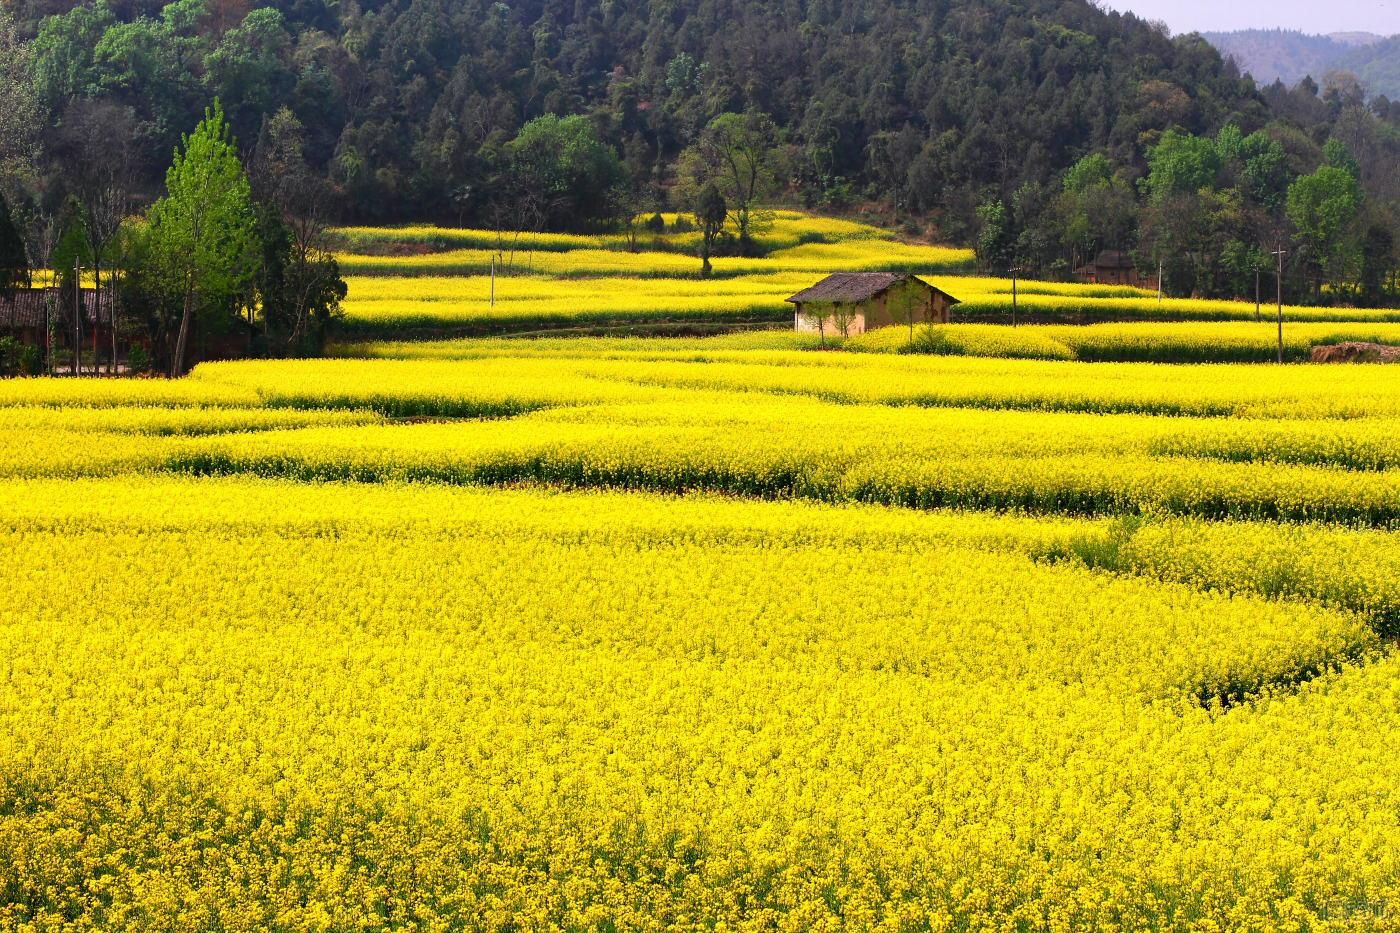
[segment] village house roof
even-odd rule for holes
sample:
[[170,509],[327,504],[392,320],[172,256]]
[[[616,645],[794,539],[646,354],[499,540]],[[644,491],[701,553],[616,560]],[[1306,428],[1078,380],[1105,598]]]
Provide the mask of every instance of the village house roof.
[[1134,270],[1136,266],[1131,257],[1127,252],[1115,250],[1104,250],[1090,263],[1081,268],[1088,270]]
[[[60,299],[60,291],[54,288],[18,289],[9,298],[0,292],[0,330],[19,330],[46,327],[52,301],[53,320],[56,324],[71,321],[72,311],[70,304]],[[90,325],[96,320],[100,309],[101,319],[104,324],[111,321],[111,301],[109,293],[102,293],[100,305],[97,291],[84,288],[81,295],[83,321]]]
[[895,285],[910,280],[918,281],[933,291],[942,295],[952,303],[959,303],[958,299],[910,274],[904,273],[868,272],[864,273],[834,273],[815,285],[796,294],[786,300],[791,303],[854,303],[868,300],[886,291]]

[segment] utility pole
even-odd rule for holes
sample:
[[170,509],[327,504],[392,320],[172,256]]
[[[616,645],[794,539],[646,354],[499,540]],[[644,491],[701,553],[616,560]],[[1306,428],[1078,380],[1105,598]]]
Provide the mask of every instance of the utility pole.
[[490,307],[494,308],[495,304],[496,278],[496,256],[493,254],[491,258],[490,296]]
[[1157,303],[1160,309],[1163,297],[1164,260],[1159,259],[1159,267],[1157,281]]
[[82,348],[81,341],[81,271],[80,260],[74,259],[74,292],[73,352],[74,356],[73,363],[73,372],[75,376],[81,375],[81,364],[80,360]]
[[1023,271],[1019,265],[1014,265],[1009,269],[1012,279],[1013,293],[1013,303],[1012,326],[1016,328],[1018,321],[1018,276]]
[[1284,268],[1283,261],[1288,251],[1283,248],[1281,241],[1277,250],[1272,252],[1277,258],[1277,318],[1278,340],[1278,361],[1281,365],[1284,361],[1283,316],[1283,274]]

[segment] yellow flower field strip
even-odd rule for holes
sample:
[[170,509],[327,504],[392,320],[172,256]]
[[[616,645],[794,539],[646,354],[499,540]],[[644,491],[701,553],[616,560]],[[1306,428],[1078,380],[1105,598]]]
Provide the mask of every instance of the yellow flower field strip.
[[[1278,332],[1270,322],[1172,323],[1142,322],[1079,326],[1054,326],[1037,329],[1047,338],[1065,344],[1077,359],[1088,361],[1203,362],[1272,362],[1276,359]],[[1400,323],[1353,323],[1349,324],[1290,322],[1284,328],[1285,360],[1308,361],[1313,347],[1348,342],[1400,345]]]
[[249,393],[266,406],[305,409],[364,409],[395,417],[501,417],[548,407],[615,401],[643,401],[676,394],[672,391],[598,378],[551,358],[519,359],[500,357],[463,363],[456,361],[347,360],[253,361],[230,364],[206,364],[198,367],[186,381],[210,385],[214,391]]
[[[1238,322],[1135,322],[1082,325],[1033,325],[951,324],[915,328],[912,345],[907,328],[887,327],[845,340],[841,345],[847,351],[1073,360],[1104,362],[1218,363],[1230,362],[1275,362],[1277,353],[1277,331],[1272,323]],[[1313,347],[1348,342],[1400,345],[1400,324],[1382,324],[1289,323],[1284,328],[1285,361],[1309,361]]]
[[1148,444],[1154,455],[1180,457],[1198,457],[1240,462],[1261,461],[1338,466],[1349,469],[1382,471],[1400,468],[1400,418],[1371,418],[1349,421],[1285,421],[1216,419],[1182,425],[1179,430],[1165,432]]
[[34,432],[36,437],[45,431],[104,432],[147,435],[201,435],[322,426],[343,426],[376,423],[382,418],[370,410],[330,410],[274,408],[192,407],[117,407],[75,408],[9,406],[0,408],[0,432]]
[[1122,519],[954,510],[915,511],[872,506],[798,501],[776,503],[695,495],[677,498],[630,492],[529,490],[393,483],[312,485],[243,476],[192,478],[146,473],[98,479],[11,479],[0,486],[0,520],[35,530],[167,530],[195,527],[261,531],[284,529],[312,535],[382,528],[433,536],[524,533],[570,541],[679,543],[697,539],[736,545],[815,546],[861,550],[874,546],[915,553],[944,545],[1011,552],[1042,561],[1076,560],[1090,566],[1213,591],[1315,600],[1365,615],[1372,626],[1391,636],[1400,631],[1400,534],[1383,530],[1264,522],[1213,522],[1163,515]]
[[[344,271],[353,275],[480,275],[489,273],[494,259],[499,271],[515,274],[566,277],[618,276],[649,277],[700,277],[700,262],[697,256],[671,252],[632,252],[604,249],[576,249],[565,252],[541,251],[518,251],[504,260],[495,249],[467,248],[410,256],[390,256],[341,253],[336,255]],[[713,260],[715,276],[729,276],[800,272],[820,277],[833,271],[907,271],[926,274],[967,268],[973,260],[972,250],[896,243],[851,241],[840,243],[811,243],[773,251],[760,258],[718,257]]]
[[[633,499],[633,512],[680,510],[690,541],[575,540],[499,527],[501,506],[532,513],[530,493],[456,505],[483,530],[442,537],[376,526],[338,536],[193,523],[180,531],[5,529],[5,548],[33,558],[7,568],[0,604],[6,695],[0,706],[0,875],[12,892],[7,923],[123,925],[175,917],[192,926],[347,926],[408,921],[428,910],[444,923],[701,927],[711,922],[798,930],[839,923],[966,925],[985,915],[1131,926],[1316,920],[1331,897],[1387,897],[1400,870],[1389,770],[1400,738],[1393,661],[1325,677],[1299,693],[1221,713],[1196,708],[1197,698],[1327,668],[1373,644],[1353,617],[1317,609],[1216,596],[955,547],[881,547],[876,526],[866,547],[737,545],[708,536],[705,510],[787,512],[797,507]],[[165,499],[239,522],[257,511],[234,484],[196,484]],[[58,587],[26,566],[62,567],[76,586]],[[147,582],[142,588],[108,586],[114,566]],[[51,484],[58,512],[73,493]]]
[[1014,291],[1021,296],[1037,295],[1094,298],[1113,298],[1139,300],[1148,299],[1156,300],[1156,292],[1134,287],[1086,283],[1033,280],[1021,278],[1014,283],[1010,278],[961,274],[944,276],[924,276],[929,283],[946,290],[958,298],[1004,296],[1009,300]]
[[781,297],[760,295],[708,297],[646,295],[631,297],[621,293],[613,296],[587,299],[567,298],[499,302],[493,306],[485,300],[471,302],[378,300],[350,301],[345,304],[344,328],[353,333],[400,329],[442,329],[463,331],[526,330],[573,324],[634,322],[649,323],[688,321],[701,323],[770,322],[790,321],[792,309]]
[[[1400,456],[1395,421],[1325,422],[1245,422],[942,409],[867,409],[853,422],[851,409],[794,399],[745,405],[743,397],[695,394],[677,400],[563,408],[508,422],[372,427],[335,427],[369,418],[364,412],[292,417],[153,418],[148,414],[116,412],[108,418],[22,409],[0,427],[9,439],[0,469],[9,476],[102,475],[129,470],[173,469],[378,481],[398,479],[477,483],[531,481],[677,491],[707,489],[747,495],[881,502],[916,507],[1030,508],[1036,511],[1107,514],[1158,510],[1210,517],[1278,517],[1388,524],[1400,519],[1400,476],[1390,472],[1357,473],[1334,469],[1386,471]],[[512,413],[551,402],[509,396],[509,386],[494,383],[490,389],[506,394],[470,405],[476,415]],[[103,432],[183,434],[259,431],[201,440],[140,441]],[[432,395],[379,401],[374,407],[405,413],[443,407]],[[292,430],[305,422],[330,426]]]
[[[474,248],[517,252],[527,250],[562,252],[585,249],[631,250],[633,240],[625,233],[584,235],[499,231],[418,225],[396,227],[337,227],[331,232],[347,242],[352,249],[378,244],[421,244],[436,248]],[[847,240],[886,241],[894,238],[889,230],[851,221],[813,216],[791,211],[778,211],[771,228],[755,238],[763,250],[793,247],[808,242],[839,242]],[[696,252],[700,244],[698,232],[676,233],[668,231],[660,234],[638,230],[637,239],[641,247],[653,250]],[[668,213],[661,215],[669,228],[677,222],[678,214]]]
[[[1390,638],[1400,637],[1400,535],[1382,530],[1265,522],[1208,522],[1154,515],[1149,521],[1138,518],[1116,520],[1105,527],[1101,522],[1074,532],[1068,541],[1054,537],[1064,529],[1058,526],[1047,537],[1028,541],[1027,552],[1044,559],[1071,558],[1099,568],[1188,584],[1200,589],[1311,599],[1364,614],[1376,630]],[[1007,526],[1006,531],[1009,537],[1024,532],[1020,526]],[[984,541],[1010,542],[990,535]]]
[[88,429],[66,430],[56,426],[40,430],[32,426],[0,428],[0,478],[6,483],[25,477],[88,477],[151,472],[163,469],[172,453],[165,444],[172,438],[128,433],[105,433]]
[[914,551],[941,543],[1059,558],[1076,541],[1119,534],[1119,525],[1110,519],[948,511],[919,512],[846,503],[763,502],[700,494],[681,497],[619,491],[567,491],[542,487],[527,489],[384,483],[371,485],[335,483],[308,484],[252,477],[186,477],[154,472],[119,477],[75,479],[23,478],[0,484],[0,516],[29,528],[59,530],[71,527],[166,530],[191,526],[262,531],[286,528],[303,535],[357,528],[397,528],[429,535],[457,535],[471,528],[482,534],[523,534],[558,537],[560,541],[582,540],[681,543],[701,536],[710,541],[746,545],[767,543],[862,548],[871,544]]
[[[840,402],[911,406],[1237,416],[1314,419],[1400,416],[1400,383],[1385,366],[1275,367],[1232,365],[1174,367],[1137,363],[1091,365],[1073,362],[726,349],[721,342],[713,352],[661,339],[645,343],[582,339],[577,341],[496,340],[448,346],[469,348],[473,358],[412,360],[368,359],[204,364],[181,391],[216,396],[264,398],[295,407],[393,407],[403,400],[412,404],[411,414],[469,414],[481,401],[525,400],[524,407],[655,398],[658,391],[693,390],[803,396]],[[29,386],[41,397],[66,380],[31,380],[10,384],[11,404],[24,404]]]
[[[907,327],[888,327],[843,340],[828,329],[824,343],[848,352],[860,352],[1108,362],[1213,363],[1274,362],[1277,334],[1271,325],[1248,322],[1137,322],[1087,325],[1033,325],[954,324],[916,327],[911,351]],[[787,328],[744,331],[711,337],[670,338],[663,342],[643,337],[610,338],[540,337],[517,340],[508,337],[342,343],[333,348],[336,355],[410,359],[467,359],[507,352],[513,355],[552,353],[573,356],[637,354],[652,359],[683,359],[703,355],[697,351],[778,350],[816,350],[823,343],[816,333],[797,333]],[[1400,324],[1291,323],[1285,327],[1285,358],[1292,363],[1309,359],[1313,347],[1353,341],[1400,345]]]
[[161,471],[176,448],[169,446],[173,438],[281,430],[314,426],[344,426],[377,423],[381,418],[367,409],[339,411],[253,408],[170,408],[142,407],[68,408],[0,406],[0,477],[10,480],[19,477],[82,477]]
[[295,430],[182,441],[167,448],[165,463],[172,469],[197,473],[244,473],[314,480],[400,480],[482,484],[534,481],[581,487],[611,487],[678,492],[699,489],[748,496],[874,502],[918,508],[965,507],[1094,514],[1159,511],[1213,518],[1277,518],[1387,525],[1400,521],[1400,472],[1364,472],[1273,462],[1243,463],[1153,455],[1153,444],[1171,439],[1176,419],[953,410],[871,409],[854,419],[850,409],[795,400],[741,406],[741,399],[719,400],[710,419],[700,398],[648,405],[560,408],[502,422]]
[[604,361],[580,366],[580,372],[649,386],[804,395],[848,403],[1210,415],[1240,415],[1287,418],[1393,417],[1400,414],[1400,383],[1385,366],[1311,367],[1207,366],[1173,367],[1136,363],[1086,365],[1078,362],[791,352],[744,353],[712,354],[705,363],[678,361]]
[[258,404],[257,395],[246,388],[204,381],[153,379],[107,379],[49,377],[45,378],[0,379],[0,407],[13,406],[90,407],[245,407]]
[[[745,276],[725,279],[643,279],[629,278],[557,279],[538,276],[498,277],[495,283],[496,302],[543,301],[569,298],[590,301],[624,297],[708,298],[763,295],[785,298],[811,283],[807,276],[790,274]],[[490,276],[421,277],[348,276],[349,302],[406,301],[468,303],[489,301],[491,290]]]
[[511,357],[688,359],[697,361],[712,358],[716,352],[741,351],[783,351],[820,349],[820,339],[817,334],[797,333],[788,329],[755,328],[707,337],[668,337],[663,341],[650,337],[599,337],[555,336],[455,338],[434,340],[372,340],[336,343],[327,349],[331,356],[361,359],[453,361],[507,356]]
[[[1159,304],[1154,297],[1102,298],[1048,294],[1030,294],[1019,300],[1018,305],[1024,321],[1052,323],[1067,319],[1079,323],[1144,320],[1189,321],[1257,321],[1253,302],[1194,299],[1165,299]],[[1285,306],[1284,321],[1311,322],[1400,322],[1400,311],[1389,309]],[[955,320],[974,321],[979,317],[1009,318],[1012,312],[1011,295],[972,294],[954,309]],[[1262,317],[1268,318],[1272,311],[1265,306]]]
[[[536,275],[499,275],[495,281],[497,301],[535,300],[585,296],[613,297],[618,294],[702,297],[729,295],[769,294],[785,297],[812,284],[810,273],[788,271],[764,273],[716,279],[614,277],[562,279]],[[439,301],[488,300],[490,293],[490,276],[377,276],[347,275],[350,300],[408,300]],[[932,283],[962,296],[1010,293],[1010,280],[960,277],[925,277]],[[1136,294],[1136,290],[1069,283],[1034,283],[1034,288],[1040,293],[1069,296],[1099,294]]]
[[[1067,340],[1060,339],[1058,329],[1048,325],[1011,327],[997,324],[950,324],[916,327],[912,333],[905,327],[885,327],[842,341],[842,348],[849,352],[917,354],[1053,360],[1074,360],[1078,356]],[[1120,325],[1093,325],[1101,328]]]

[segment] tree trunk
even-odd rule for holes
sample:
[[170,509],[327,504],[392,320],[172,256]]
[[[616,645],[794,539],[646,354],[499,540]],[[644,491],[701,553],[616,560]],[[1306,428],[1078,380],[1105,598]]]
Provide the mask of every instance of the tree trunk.
[[74,272],[73,331],[73,343],[72,347],[73,355],[72,373],[75,377],[81,375],[81,354],[82,350],[81,331],[81,268],[75,260]]
[[93,375],[100,376],[101,372],[100,359],[100,347],[102,303],[101,268],[100,259],[96,258],[100,253],[95,249],[93,253],[94,283],[94,308],[93,341],[94,352]]
[[183,375],[186,350],[192,315],[193,301],[193,291],[187,289],[185,296],[181,320],[177,336],[175,351],[171,361],[170,374],[172,378]]
[[116,331],[116,291],[115,274],[109,271],[109,299],[111,358],[110,371],[113,376],[117,375],[118,359],[118,339]]

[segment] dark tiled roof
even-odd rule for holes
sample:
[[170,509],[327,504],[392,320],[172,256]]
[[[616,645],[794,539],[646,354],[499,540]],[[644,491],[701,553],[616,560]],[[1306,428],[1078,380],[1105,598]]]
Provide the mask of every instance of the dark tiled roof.
[[908,276],[891,273],[835,273],[815,285],[792,296],[788,302],[855,302],[867,300],[885,291]]
[[876,272],[872,273],[840,273],[832,274],[815,285],[792,296],[786,301],[794,303],[823,302],[844,303],[865,301],[882,293],[898,283],[910,280],[918,281],[947,298],[955,304],[959,301],[936,287],[928,285],[910,274]]
[[[45,327],[51,303],[55,323],[69,322],[72,318],[72,308],[69,302],[61,300],[59,289],[22,289],[15,291],[9,298],[0,293],[0,330],[13,330]],[[92,289],[83,289],[81,297],[83,309],[82,317],[84,322],[90,325],[97,319],[99,311],[98,293]],[[103,292],[100,309],[102,323],[108,323],[111,319],[111,300],[109,294]]]
[[1096,258],[1092,265],[1100,269],[1135,269],[1135,264],[1127,252],[1113,250],[1103,250]]

